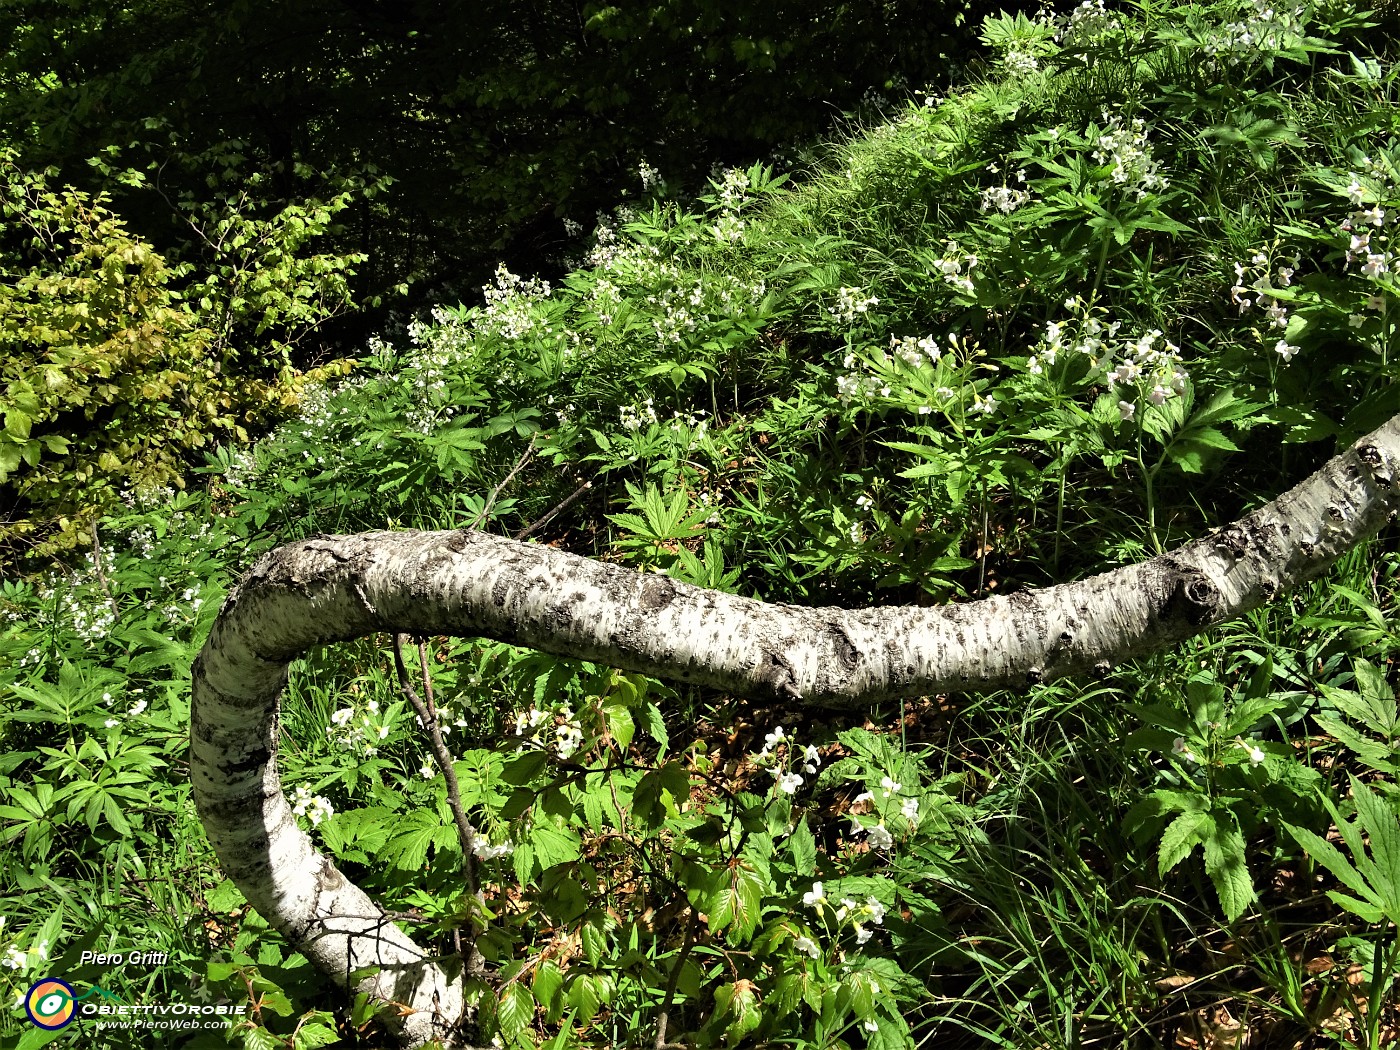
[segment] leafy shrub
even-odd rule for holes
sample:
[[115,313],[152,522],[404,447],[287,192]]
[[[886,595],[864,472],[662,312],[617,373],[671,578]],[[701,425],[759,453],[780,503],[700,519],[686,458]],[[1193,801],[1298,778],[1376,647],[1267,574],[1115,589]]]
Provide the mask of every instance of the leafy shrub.
[[[179,275],[149,244],[133,236],[104,196],[51,186],[49,174],[20,171],[10,154],[0,156],[0,237],[10,250],[0,286],[0,340],[4,344],[0,397],[0,482],[10,501],[3,539],[32,541],[56,533],[60,545],[72,544],[96,509],[112,506],[121,492],[184,486],[192,453],[219,440],[248,441],[251,431],[294,407],[304,377],[288,367],[285,345],[265,362],[229,343],[230,315],[251,309],[279,310],[316,322],[316,307],[306,305],[308,279],[319,298],[326,268],[311,260],[307,273],[265,267],[270,240],[289,262],[301,243],[232,215],[218,231],[238,245],[252,237],[264,253],[236,272],[216,271],[190,291],[202,297],[195,308],[172,286]],[[256,266],[264,271],[251,290],[237,278]],[[339,364],[317,374],[327,377],[345,369]]]

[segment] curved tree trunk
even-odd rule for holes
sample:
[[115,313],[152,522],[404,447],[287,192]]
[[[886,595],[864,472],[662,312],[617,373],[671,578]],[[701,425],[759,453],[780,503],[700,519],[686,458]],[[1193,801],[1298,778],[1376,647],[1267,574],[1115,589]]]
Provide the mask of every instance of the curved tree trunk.
[[1089,670],[1105,672],[1117,661],[1169,645],[1272,600],[1288,587],[1319,574],[1361,539],[1377,530],[1400,503],[1400,420],[1399,415],[1292,490],[1241,520],[1165,555],[1082,581],[960,605],[847,610],[767,604],[479,532],[383,532],[311,539],[282,547],[261,559],[231,593],[194,667],[191,737],[193,791],[200,814],[225,870],[259,911],[322,970],[342,979],[363,966],[379,970],[357,988],[401,1007],[402,1039],[411,1046],[445,1034],[464,1013],[461,979],[429,958],[316,848],[297,826],[280,787],[276,761],[279,698],[290,662],[312,646],[386,632],[483,637],[719,689],[735,695],[850,709],[884,698],[1021,686]]

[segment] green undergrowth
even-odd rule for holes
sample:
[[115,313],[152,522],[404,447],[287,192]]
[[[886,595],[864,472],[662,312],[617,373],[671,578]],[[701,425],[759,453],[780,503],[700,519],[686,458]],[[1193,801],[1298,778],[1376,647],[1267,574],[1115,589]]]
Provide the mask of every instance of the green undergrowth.
[[[350,378],[302,395],[302,416],[256,444],[221,448],[197,492],[139,491],[98,526],[86,565],[4,584],[4,886],[6,989],[21,992],[45,969],[139,998],[208,996],[253,1006],[231,1042],[248,1046],[380,1045],[380,1023],[290,952],[220,877],[190,806],[183,768],[189,664],[227,587],[262,550],[311,533],[479,527],[763,600],[816,604],[942,604],[1078,578],[1165,551],[1268,501],[1400,409],[1391,228],[1400,195],[1392,58],[1375,19],[1343,5],[1269,8],[1233,3],[990,20],[983,31],[998,56],[982,78],[834,143],[818,170],[780,176],[764,165],[718,173],[702,201],[651,200],[604,218],[560,286],[501,270],[478,306],[449,307],[373,342]],[[485,1037],[506,1046],[656,1046],[658,1037],[687,1046],[1032,1047],[1384,1043],[1391,1033],[1400,895],[1394,524],[1315,583],[1169,652],[1111,669],[1103,679],[967,697],[919,697],[854,715],[772,708],[476,639],[424,639],[420,654],[474,826],[485,902],[468,893],[444,789],[380,638],[308,654],[294,672],[283,715],[282,781],[305,824],[350,875],[445,955],[475,922],[492,976],[471,986]],[[151,977],[77,965],[89,948],[166,947],[176,964]]]

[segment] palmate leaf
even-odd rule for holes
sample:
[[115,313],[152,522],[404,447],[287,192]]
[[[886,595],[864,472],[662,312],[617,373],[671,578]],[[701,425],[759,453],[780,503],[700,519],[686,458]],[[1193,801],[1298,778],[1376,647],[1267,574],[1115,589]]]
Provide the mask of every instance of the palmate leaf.
[[1328,894],[1338,905],[1372,923],[1385,919],[1400,923],[1400,820],[1386,802],[1352,775],[1350,789],[1358,811],[1353,822],[1345,821],[1329,798],[1324,801],[1351,856],[1349,861],[1335,845],[1311,831],[1285,823],[1284,827],[1312,859],[1325,868],[1357,897],[1332,891]]
[[[445,827],[433,811],[418,810],[399,816],[399,831],[384,845],[379,857],[404,870],[415,871],[421,869],[425,864],[429,847],[437,843]],[[455,829],[450,829],[452,833],[455,842]]]
[[1201,473],[1204,469],[1206,457],[1214,450],[1239,451],[1238,446],[1218,428],[1218,424],[1240,420],[1258,412],[1261,406],[1239,397],[1230,389],[1219,392],[1190,416],[1167,442],[1160,432],[1157,436],[1166,444],[1163,455],[1187,473]]

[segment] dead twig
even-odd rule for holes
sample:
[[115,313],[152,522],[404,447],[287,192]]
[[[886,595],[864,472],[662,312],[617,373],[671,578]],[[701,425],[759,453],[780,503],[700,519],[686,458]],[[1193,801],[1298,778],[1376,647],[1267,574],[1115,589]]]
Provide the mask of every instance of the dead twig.
[[513,539],[522,540],[538,529],[542,527],[563,511],[576,502],[588,491],[592,488],[592,481],[584,481],[576,490],[544,515],[513,535]]
[[474,520],[464,528],[469,530],[474,529],[486,519],[499,495],[510,482],[516,477],[529,461],[533,455],[536,435],[532,435],[527,446],[515,465],[502,481],[492,490],[482,508]]

